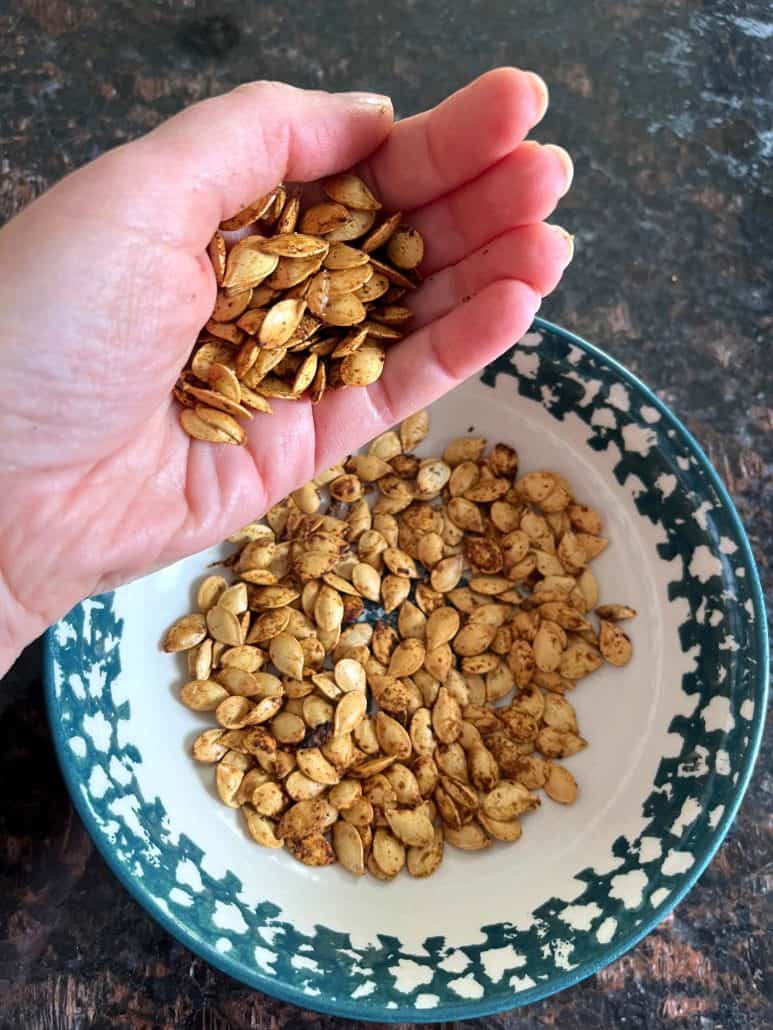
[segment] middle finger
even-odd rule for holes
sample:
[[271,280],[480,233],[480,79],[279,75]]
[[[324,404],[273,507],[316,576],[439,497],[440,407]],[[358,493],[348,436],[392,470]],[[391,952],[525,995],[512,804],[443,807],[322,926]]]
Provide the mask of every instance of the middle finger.
[[509,229],[542,221],[552,212],[571,184],[573,170],[570,156],[560,147],[527,141],[478,178],[440,199],[410,214],[407,221],[421,233],[425,242],[425,256],[421,268],[423,274],[428,275],[457,262]]

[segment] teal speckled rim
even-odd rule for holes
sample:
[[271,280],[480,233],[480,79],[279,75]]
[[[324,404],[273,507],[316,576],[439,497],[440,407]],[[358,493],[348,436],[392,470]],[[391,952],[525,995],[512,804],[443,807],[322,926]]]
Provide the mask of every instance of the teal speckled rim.
[[601,950],[573,968],[519,992],[505,992],[475,1000],[444,1000],[431,1010],[419,1010],[414,1003],[403,1004],[391,1002],[395,1007],[376,1007],[365,998],[312,996],[300,987],[252,969],[222,953],[192,932],[184,920],[175,918],[173,909],[162,907],[143,882],[131,875],[125,864],[120,861],[85,798],[82,781],[73,760],[54,687],[55,640],[50,630],[46,640],[45,681],[50,723],[59,761],[76,809],[110,868],[127,889],[166,930],[218,969],[255,988],[286,1001],[332,1015],[388,1022],[458,1020],[488,1015],[545,998],[593,974],[615,960],[647,934],[675,907],[704,871],[728,831],[747,786],[758,751],[764,722],[768,687],[768,646],[763,594],[749,544],[739,518],[725,488],[695,439],[656,396],[620,364],[578,337],[539,318],[533,328],[574,347],[637,394],[640,402],[655,410],[671,434],[678,437],[713,490],[725,516],[727,528],[738,547],[737,563],[745,570],[745,590],[754,611],[753,649],[757,659],[753,689],[754,713],[743,758],[731,789],[723,798],[725,807],[720,820],[694,854],[694,861],[662,903]]

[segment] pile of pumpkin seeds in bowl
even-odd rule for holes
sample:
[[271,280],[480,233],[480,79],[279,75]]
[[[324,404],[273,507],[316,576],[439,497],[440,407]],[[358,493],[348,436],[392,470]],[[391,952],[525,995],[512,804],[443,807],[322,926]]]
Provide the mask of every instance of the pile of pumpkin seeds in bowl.
[[226,575],[209,574],[198,587],[198,611],[181,617],[166,633],[166,652],[187,652],[189,678],[180,691],[182,704],[215,718],[192,745],[196,761],[214,764],[217,790],[224,804],[241,811],[250,834],[261,846],[287,849],[294,858],[312,867],[339,863],[351,873],[390,881],[404,868],[414,877],[427,877],[441,865],[445,844],[470,851],[521,838],[521,819],[541,806],[540,790],[554,803],[573,804],[579,785],[564,761],[587,746],[567,694],[602,665],[625,666],[633,647],[618,623],[637,614],[625,604],[599,604],[599,586],[589,564],[608,546],[599,513],[577,502],[565,477],[547,470],[521,474],[515,449],[471,436],[451,440],[440,457],[419,457],[413,452],[429,432],[429,417],[421,411],[272,508],[265,516],[229,539],[237,548],[220,563]]
[[381,376],[388,346],[403,337],[402,327],[412,315],[403,298],[420,283],[418,269],[425,251],[419,231],[402,224],[402,212],[380,217],[381,204],[363,181],[350,172],[329,177],[320,184],[326,200],[304,206],[303,188],[280,186],[221,224],[207,248],[218,287],[215,306],[173,391],[181,406],[180,422],[187,435],[214,443],[243,444],[247,436],[239,420],[252,419],[255,412],[271,414],[271,399],[320,401],[326,390],[369,385]]

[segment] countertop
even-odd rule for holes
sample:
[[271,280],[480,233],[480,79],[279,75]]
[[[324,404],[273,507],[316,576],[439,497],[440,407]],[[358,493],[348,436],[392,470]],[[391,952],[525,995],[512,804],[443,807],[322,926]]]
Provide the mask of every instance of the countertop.
[[[770,270],[773,265],[773,134],[773,20],[766,0],[585,0],[571,5],[562,0],[384,0],[380,3],[222,0],[215,4],[178,0],[11,0],[0,7],[0,222],[9,217],[65,173],[194,101],[252,78],[274,78],[327,89],[375,89],[390,93],[401,116],[430,105],[480,72],[503,62],[536,69],[551,87],[552,105],[538,138],[564,144],[576,158],[575,184],[555,219],[576,235],[577,254],[562,287],[543,304],[542,314],[601,345],[651,385],[687,423],[724,477],[748,530],[769,597],[773,586],[773,415]],[[150,920],[110,874],[73,811],[56,764],[44,715],[40,643],[28,649],[0,686],[0,1030],[235,1030],[243,1028],[345,1025],[258,995],[207,967]],[[697,886],[660,927],[616,964],[556,998],[485,1022],[502,1027],[754,1028],[773,1025],[772,972],[764,934],[771,917],[771,751],[769,734],[747,796],[727,840]]]

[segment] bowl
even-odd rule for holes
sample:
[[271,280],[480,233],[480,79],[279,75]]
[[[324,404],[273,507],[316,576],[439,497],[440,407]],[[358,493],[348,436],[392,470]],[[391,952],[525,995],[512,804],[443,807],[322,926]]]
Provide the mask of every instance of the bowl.
[[303,1007],[357,1019],[406,1022],[469,1019],[542,999],[597,971],[629,949],[668,914],[700,876],[728,830],[747,784],[760,740],[768,683],[766,626],[761,589],[746,536],[722,483],[693,438],[653,393],[600,350],[541,319],[520,343],[432,407],[430,435],[418,452],[435,455],[449,438],[471,432],[517,446],[523,470],[547,468],[566,474],[580,499],[602,511],[611,545],[593,564],[605,602],[627,602],[640,613],[629,625],[635,657],[623,670],[604,666],[571,695],[590,746],[566,762],[581,786],[578,802],[570,808],[548,802],[525,820],[522,840],[474,854],[451,849],[432,880],[353,878],[339,867],[309,869],[280,851],[261,850],[248,837],[238,813],[222,805],[213,791],[211,771],[190,761],[190,742],[211,721],[179,705],[180,661],[157,646],[164,627],[192,608],[191,587],[220,547],[79,605],[47,634],[46,688],[52,734],[72,799],[100,851],[121,882],[167,930],[208,962],[246,984]]

